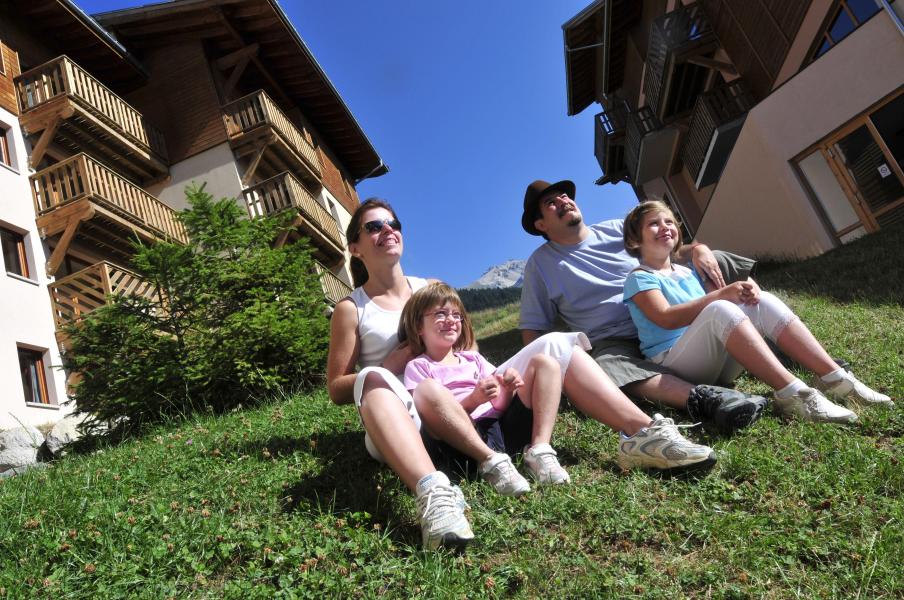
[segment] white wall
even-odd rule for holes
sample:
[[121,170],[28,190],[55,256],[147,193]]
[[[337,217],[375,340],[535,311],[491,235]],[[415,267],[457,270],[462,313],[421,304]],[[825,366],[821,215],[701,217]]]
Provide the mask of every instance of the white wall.
[[234,155],[228,143],[224,143],[170,166],[170,179],[163,184],[148,188],[148,192],[156,196],[167,205],[178,211],[188,207],[185,195],[185,187],[193,183],[201,184],[206,182],[205,191],[217,199],[225,197],[238,199],[240,205],[244,208],[241,181]]
[[[7,111],[0,109],[0,122],[11,127],[10,134],[16,171],[0,165],[0,226],[25,234],[30,278],[25,279],[9,275],[4,264],[0,270],[0,429],[16,428],[22,424],[36,425],[56,421],[72,410],[58,405],[65,400],[65,376],[60,368],[61,361],[57,345],[47,284],[51,281],[44,274],[46,254],[35,224],[35,216],[28,174],[26,147],[17,118]],[[17,344],[42,352],[51,407],[26,406],[18,359]]]
[[345,238],[345,232],[351,219],[351,215],[343,205],[330,192],[325,186],[317,197],[317,201],[332,214],[336,217],[343,242],[344,260],[341,266],[333,269],[333,273],[350,286],[352,286],[352,282],[351,273],[349,267],[350,255],[347,248],[347,241]]
[[904,39],[885,12],[874,17],[809,66],[786,82],[750,112],[698,229],[697,238],[712,246],[749,255],[803,258],[819,254],[835,247],[834,238],[824,225],[791,164],[793,158],[834,131],[904,84]]

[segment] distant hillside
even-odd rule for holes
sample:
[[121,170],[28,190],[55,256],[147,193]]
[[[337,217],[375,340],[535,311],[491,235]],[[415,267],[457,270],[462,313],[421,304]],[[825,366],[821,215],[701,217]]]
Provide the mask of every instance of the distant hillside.
[[466,286],[465,289],[501,288],[517,287],[521,287],[522,283],[523,273],[526,262],[525,260],[520,260],[512,259],[498,265],[491,267],[477,280]]
[[515,302],[520,302],[521,291],[521,287],[506,287],[502,288],[489,288],[471,289],[465,288],[457,290],[467,311],[471,312],[498,307]]

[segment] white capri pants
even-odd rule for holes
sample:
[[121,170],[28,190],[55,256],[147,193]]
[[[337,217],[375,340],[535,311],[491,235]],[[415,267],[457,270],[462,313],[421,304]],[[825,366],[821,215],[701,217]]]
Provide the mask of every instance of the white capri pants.
[[[523,374],[531,358],[539,353],[554,357],[560,365],[563,382],[566,371],[570,363],[574,347],[579,346],[585,350],[589,350],[591,346],[588,339],[584,333],[573,333],[553,332],[540,337],[523,348],[512,357],[497,367],[497,373],[502,373],[506,369],[511,367]],[[365,380],[370,373],[379,376],[402,403],[418,430],[421,430],[421,420],[417,412],[412,396],[398,377],[383,367],[372,366],[363,368],[357,375],[354,386],[354,400],[360,414],[363,396]],[[375,459],[381,462],[385,461],[367,433],[365,433],[365,446],[369,454]]]
[[687,381],[704,384],[731,384],[744,369],[727,351],[726,344],[729,337],[736,327],[746,319],[750,319],[757,331],[774,342],[787,326],[798,318],[781,300],[767,292],[761,292],[758,305],[740,305],[724,300],[717,300],[706,306],[670,349],[651,358],[653,362],[668,368]]

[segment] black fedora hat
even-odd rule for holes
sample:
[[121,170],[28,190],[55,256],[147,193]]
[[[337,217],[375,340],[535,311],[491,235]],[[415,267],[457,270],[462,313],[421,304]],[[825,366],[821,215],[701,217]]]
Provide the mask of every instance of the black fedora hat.
[[528,234],[538,236],[543,234],[535,228],[534,223],[537,217],[539,200],[550,190],[555,190],[567,193],[570,198],[574,200],[576,191],[575,184],[569,180],[565,180],[550,184],[549,182],[542,180],[536,180],[528,186],[525,193],[521,223],[523,228]]

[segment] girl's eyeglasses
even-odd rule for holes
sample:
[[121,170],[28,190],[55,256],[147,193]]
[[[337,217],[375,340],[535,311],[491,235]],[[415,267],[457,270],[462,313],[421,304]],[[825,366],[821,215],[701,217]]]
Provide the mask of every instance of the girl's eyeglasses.
[[436,322],[443,321],[451,321],[457,323],[461,322],[463,319],[462,313],[458,312],[451,312],[441,309],[428,314],[425,316],[432,316]]
[[393,218],[394,219],[383,219],[370,221],[363,224],[363,229],[370,234],[376,233],[382,230],[385,225],[389,225],[389,227],[395,231],[401,232],[402,228],[401,224],[398,220]]

